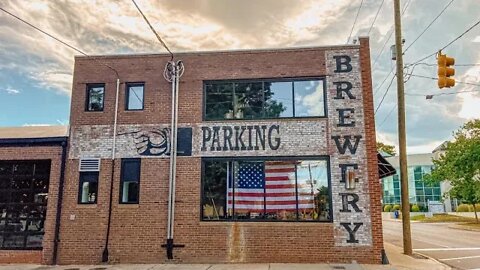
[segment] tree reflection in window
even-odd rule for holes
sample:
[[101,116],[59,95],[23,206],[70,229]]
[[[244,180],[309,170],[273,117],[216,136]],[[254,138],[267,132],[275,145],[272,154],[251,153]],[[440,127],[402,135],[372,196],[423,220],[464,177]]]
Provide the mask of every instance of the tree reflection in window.
[[86,110],[89,111],[103,111],[104,103],[104,92],[105,88],[103,84],[99,85],[95,84],[97,85],[87,85],[87,106]]
[[241,82],[231,82],[227,81],[211,82],[205,84],[205,120],[233,119],[253,119],[272,118],[295,117],[321,117],[325,116],[324,80],[319,79],[313,80],[290,80],[274,81],[270,80]]
[[2,161],[0,164],[0,249],[38,249],[42,247],[42,243],[44,231],[44,224],[46,216],[48,192],[50,168],[50,161]]

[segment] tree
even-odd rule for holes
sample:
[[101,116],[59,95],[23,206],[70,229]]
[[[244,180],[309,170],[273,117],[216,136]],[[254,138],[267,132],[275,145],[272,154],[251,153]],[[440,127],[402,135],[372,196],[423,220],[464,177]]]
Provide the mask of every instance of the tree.
[[[439,159],[433,160],[434,168],[431,173],[427,177],[427,181],[432,182],[439,182],[443,180],[450,180],[452,189],[447,193],[451,198],[455,198],[474,207],[476,203],[480,203],[480,118],[466,123],[458,130],[454,134],[454,141],[447,143],[445,153],[441,155]],[[477,223],[479,222],[476,210],[475,215]]]
[[388,145],[381,142],[377,142],[376,147],[377,147],[377,151],[382,151],[393,156],[396,155],[395,148],[396,147],[392,145]]

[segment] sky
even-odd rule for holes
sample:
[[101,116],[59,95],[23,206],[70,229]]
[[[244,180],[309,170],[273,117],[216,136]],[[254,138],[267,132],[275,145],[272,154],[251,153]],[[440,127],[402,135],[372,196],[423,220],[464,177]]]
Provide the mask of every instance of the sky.
[[[297,47],[345,44],[354,25],[350,43],[358,36],[370,36],[375,108],[379,107],[376,116],[377,140],[398,146],[397,127],[396,82],[390,72],[396,63],[391,60],[390,47],[394,42],[393,26],[393,1],[386,0],[379,11],[382,0],[364,0],[356,24],[353,23],[362,0],[191,0],[187,1],[169,0],[136,0],[140,7],[173,52]],[[68,123],[74,57],[78,53],[0,11],[0,126],[56,125]],[[130,0],[71,0],[67,1],[3,0],[1,7],[83,51],[90,55],[133,53],[161,53],[165,52]],[[407,141],[408,153],[428,153],[444,141],[452,139],[452,132],[468,120],[480,117],[480,87],[473,84],[480,84],[480,24],[442,51],[456,59],[456,80],[472,84],[458,84],[447,91],[438,89],[434,80],[411,76],[406,83]],[[401,0],[404,11],[402,18],[404,48],[408,48],[404,55],[405,64],[412,63],[440,49],[480,20],[480,0]],[[436,78],[436,61],[434,55],[412,68],[407,69],[407,73]],[[444,12],[419,39],[412,43],[450,1],[450,5]],[[434,96],[432,100],[424,97],[428,94],[462,93]],[[373,22],[378,9],[379,13],[374,25]]]

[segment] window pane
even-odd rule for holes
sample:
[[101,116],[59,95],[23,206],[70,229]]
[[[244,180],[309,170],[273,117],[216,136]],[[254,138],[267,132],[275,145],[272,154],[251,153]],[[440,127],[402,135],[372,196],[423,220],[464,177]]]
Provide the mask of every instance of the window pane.
[[126,203],[139,202],[139,183],[137,182],[133,182],[125,181],[124,183],[123,181],[122,198],[121,203]]
[[310,116],[325,116],[324,101],[324,94],[323,81],[319,80],[314,80],[310,81],[294,81],[295,103],[295,117]]
[[231,207],[231,202],[234,201],[234,211],[235,219],[263,219],[265,211],[265,199],[264,195],[265,190],[264,175],[264,163],[260,161],[240,161],[236,162],[233,162],[234,170],[234,190],[233,197],[228,199],[228,206]]
[[[3,170],[3,177],[9,176],[10,180],[7,186],[3,185],[0,189],[0,234],[3,238],[0,241],[1,248],[6,249],[12,248],[21,249],[38,248],[42,246],[41,238],[44,232],[43,224],[45,220],[48,192],[50,165],[50,161],[27,161],[5,162],[0,161],[0,168],[8,168]],[[39,235],[41,241],[37,241],[34,246],[25,245],[25,239],[33,234]]]
[[235,83],[235,95],[234,104],[235,118],[240,119],[254,119],[263,117],[263,103],[262,82],[256,83]]
[[266,212],[266,219],[281,220],[297,220],[297,205],[296,190],[295,167],[296,161],[265,161],[265,190]]
[[96,203],[97,201],[98,183],[98,173],[80,173],[80,186],[79,199],[79,203]]
[[309,160],[305,161],[287,160],[272,161],[268,160],[248,160],[226,161],[203,161],[203,187],[202,204],[204,220],[227,220],[232,218],[236,220],[247,220],[296,221],[301,214],[300,220],[321,221],[330,221],[330,192],[328,182],[327,160]]
[[127,110],[141,110],[143,109],[144,99],[144,85],[129,85],[127,94],[128,94],[127,100],[128,102],[127,106]]
[[270,118],[289,117],[293,117],[293,95],[292,82],[265,82],[264,85],[265,111],[265,117]]
[[43,235],[44,234],[39,234],[41,235],[31,235],[27,236],[26,247],[31,248],[38,248],[42,247]]
[[205,103],[206,109],[206,119],[233,119],[233,83],[220,83],[216,84],[206,84],[206,99]]
[[[202,201],[203,217],[204,220],[214,220],[231,219],[232,215],[231,202],[229,203],[230,207],[227,213],[227,180],[230,170],[230,162],[214,161],[208,161],[204,163],[203,202]],[[231,187],[228,191],[231,197],[232,193],[232,190]]]
[[2,189],[6,189],[10,187],[11,177],[12,176],[4,175],[0,175],[0,190]]
[[297,164],[297,179],[298,201],[299,201],[298,208],[299,220],[324,220],[322,221],[330,220],[330,210],[329,203],[330,199],[329,194],[328,176],[327,167],[327,162],[322,160],[321,161],[310,160],[306,161],[299,161]]
[[90,111],[101,111],[103,110],[104,96],[104,86],[89,86],[88,91],[88,105],[87,110]]
[[125,181],[139,181],[140,173],[140,169],[141,163],[140,159],[130,160],[124,159],[122,165],[122,180]]
[[19,248],[24,247],[24,245],[25,237],[22,235],[4,235],[4,239],[3,246],[5,248]]
[[140,175],[141,159],[123,159],[122,162],[121,184],[120,203],[139,203],[139,187]]

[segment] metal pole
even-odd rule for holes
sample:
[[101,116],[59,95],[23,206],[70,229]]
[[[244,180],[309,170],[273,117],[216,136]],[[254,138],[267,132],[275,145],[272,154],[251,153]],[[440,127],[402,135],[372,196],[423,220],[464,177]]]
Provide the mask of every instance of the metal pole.
[[112,162],[110,182],[110,188],[108,216],[107,231],[104,249],[102,255],[102,262],[109,262],[109,250],[108,250],[110,231],[111,223],[112,209],[113,191],[113,187],[115,168],[115,164],[116,142],[117,124],[118,114],[118,104],[119,96],[120,80],[118,76],[117,77],[116,85],[115,108],[114,117],[113,134],[111,158]]
[[170,143],[170,165],[169,172],[170,170],[169,185],[168,215],[167,226],[167,240],[172,238],[172,231],[171,233],[172,225],[171,227],[172,221],[172,199],[173,183],[175,175],[174,174],[174,161],[175,157],[174,148],[175,133],[174,135],[175,126],[174,128],[176,115],[175,114],[176,92],[176,87],[175,83],[176,79],[175,64],[172,60],[172,62],[168,63],[172,65],[172,76],[171,80],[172,84],[172,93],[171,98],[172,96],[171,111],[171,120]]
[[402,41],[401,32],[401,23],[400,0],[394,0],[395,33],[396,58],[397,82],[398,115],[398,128],[399,146],[400,168],[401,194],[402,226],[403,224],[403,240],[404,254],[408,255],[412,255],[412,248],[410,224],[410,208],[409,199],[407,162],[406,145],[406,127],[405,104],[404,86]]

